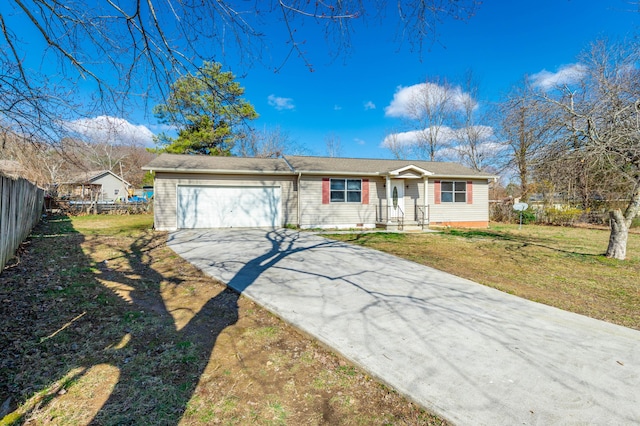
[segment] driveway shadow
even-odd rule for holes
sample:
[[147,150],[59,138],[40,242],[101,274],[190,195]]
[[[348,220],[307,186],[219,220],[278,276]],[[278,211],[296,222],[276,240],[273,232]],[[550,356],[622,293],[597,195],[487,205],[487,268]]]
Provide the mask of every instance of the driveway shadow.
[[[150,231],[126,244],[114,237],[86,238],[73,229],[69,218],[56,218],[37,225],[18,265],[1,273],[0,280],[0,298],[2,309],[0,320],[0,348],[3,355],[0,361],[0,402],[9,423],[23,423],[44,414],[50,419],[57,418],[53,402],[61,402],[74,383],[81,382],[95,394],[76,398],[85,405],[77,407],[78,418],[55,420],[62,423],[119,424],[177,424],[182,417],[210,357],[220,332],[238,320],[238,293],[221,285],[203,305],[167,306],[167,287],[178,293],[185,292],[200,280],[210,281],[194,268],[185,267],[179,271],[160,272],[154,258],[164,247],[165,235]],[[118,381],[111,383],[98,373],[109,370]],[[92,257],[106,252],[105,246],[110,248],[110,254],[97,264]],[[176,318],[184,308],[189,311],[179,327]],[[129,268],[112,267],[116,262]],[[22,410],[13,412],[19,405],[23,405]]]
[[[0,404],[6,401],[3,416],[22,406],[22,410],[9,415],[12,422],[22,423],[55,412],[55,403],[60,403],[75,382],[88,383],[94,395],[76,410],[85,414],[79,417],[60,421],[104,425],[138,424],[173,425],[180,422],[207,365],[220,334],[238,321],[238,301],[240,293],[247,289],[263,272],[275,266],[283,259],[308,248],[295,248],[295,240],[281,230],[264,233],[270,241],[270,250],[246,263],[235,272],[227,287],[221,286],[199,305],[173,303],[167,293],[179,294],[191,291],[195,282],[210,279],[194,267],[182,265],[178,271],[157,263],[165,247],[165,234],[149,231],[134,239],[104,236],[87,238],[75,230],[67,217],[44,220],[35,230],[21,261],[23,266],[5,270],[0,277],[0,301],[4,301],[2,309],[0,345],[3,355],[0,365]],[[96,372],[108,369],[117,380],[110,381]]]
[[283,230],[269,232],[235,230],[203,232],[181,231],[172,235],[168,243],[176,252],[212,276],[224,281],[363,368],[371,374],[429,409],[456,422],[473,424],[555,423],[564,418],[577,418],[587,422],[611,420],[624,424],[638,418],[635,390],[638,377],[630,377],[622,366],[637,364],[637,332],[532,302],[381,252],[307,234]]

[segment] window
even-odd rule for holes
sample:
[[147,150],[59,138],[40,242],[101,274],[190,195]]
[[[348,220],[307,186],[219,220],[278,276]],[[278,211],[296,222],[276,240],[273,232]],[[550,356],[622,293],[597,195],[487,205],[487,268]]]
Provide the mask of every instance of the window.
[[355,202],[360,203],[362,200],[362,181],[359,179],[332,179],[330,181],[330,202]]
[[455,202],[466,203],[467,199],[467,182],[463,181],[441,181],[441,202]]

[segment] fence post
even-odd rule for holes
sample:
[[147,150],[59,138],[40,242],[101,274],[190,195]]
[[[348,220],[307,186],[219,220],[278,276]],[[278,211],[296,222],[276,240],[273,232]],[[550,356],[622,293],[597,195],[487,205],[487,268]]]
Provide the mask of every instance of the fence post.
[[0,175],[0,275],[8,260],[12,258],[20,243],[28,236],[32,229],[40,220],[44,198],[44,191],[33,184],[24,179],[13,179]]

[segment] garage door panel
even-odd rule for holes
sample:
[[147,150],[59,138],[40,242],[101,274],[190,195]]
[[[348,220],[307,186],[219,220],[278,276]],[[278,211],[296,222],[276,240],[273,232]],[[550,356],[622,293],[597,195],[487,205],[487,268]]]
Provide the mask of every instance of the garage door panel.
[[275,227],[280,225],[281,191],[280,187],[237,187],[219,186],[179,186],[178,191],[178,228],[213,228],[236,227]]

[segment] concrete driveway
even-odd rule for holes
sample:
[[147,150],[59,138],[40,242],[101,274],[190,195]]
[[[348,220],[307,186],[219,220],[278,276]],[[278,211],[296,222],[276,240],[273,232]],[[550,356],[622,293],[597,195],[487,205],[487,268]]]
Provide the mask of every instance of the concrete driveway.
[[182,231],[171,234],[168,245],[182,257],[326,344],[379,379],[430,410],[457,424],[471,425],[560,424],[640,424],[640,332],[527,301],[433,269],[380,252],[329,240],[316,235],[286,230],[234,230]]

